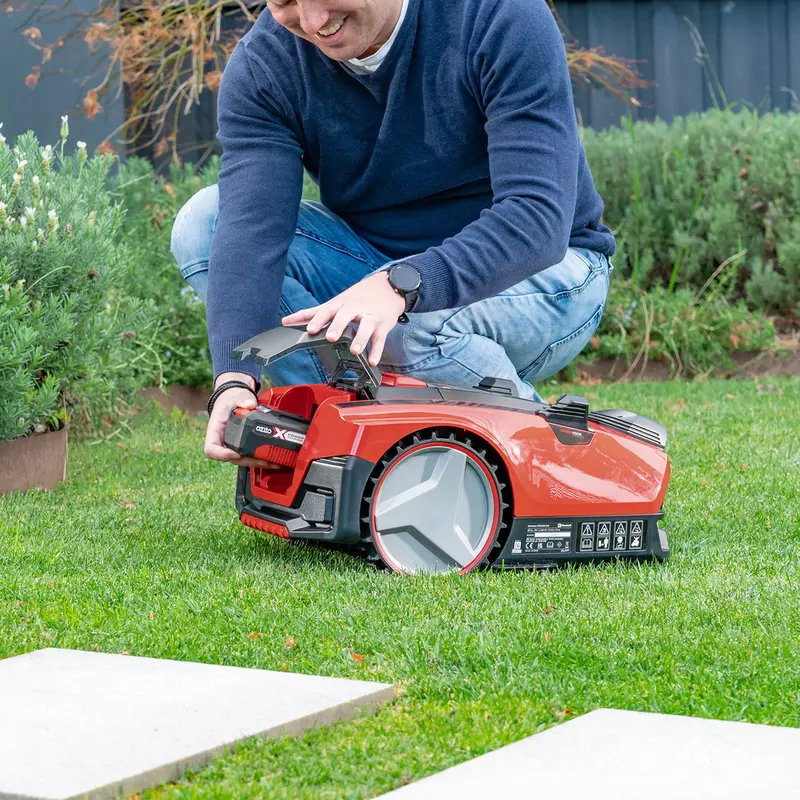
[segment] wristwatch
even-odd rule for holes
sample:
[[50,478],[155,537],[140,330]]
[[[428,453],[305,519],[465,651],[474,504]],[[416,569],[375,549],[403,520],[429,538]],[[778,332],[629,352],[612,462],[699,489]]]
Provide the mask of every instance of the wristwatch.
[[405,301],[405,307],[404,314],[400,317],[401,321],[407,321],[406,314],[412,310],[418,298],[421,284],[421,276],[418,270],[414,267],[408,264],[402,262],[392,266],[388,271],[388,281],[394,291],[403,297]]

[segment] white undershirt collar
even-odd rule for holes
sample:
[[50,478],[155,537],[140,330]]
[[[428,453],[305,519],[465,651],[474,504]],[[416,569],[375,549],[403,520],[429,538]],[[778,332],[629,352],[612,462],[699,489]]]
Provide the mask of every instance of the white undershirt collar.
[[362,74],[374,72],[384,60],[392,46],[397,36],[405,18],[409,3],[409,0],[403,0],[402,10],[396,26],[389,39],[381,47],[376,53],[361,59],[351,59],[345,62],[348,67],[354,72]]

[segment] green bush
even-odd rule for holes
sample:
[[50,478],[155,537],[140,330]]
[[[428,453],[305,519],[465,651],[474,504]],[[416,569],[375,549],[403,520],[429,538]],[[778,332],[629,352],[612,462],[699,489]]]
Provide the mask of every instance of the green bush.
[[120,164],[118,177],[112,185],[113,192],[122,203],[126,212],[118,231],[118,241],[123,245],[131,247],[135,254],[135,269],[128,273],[124,289],[132,296],[152,301],[157,309],[160,327],[157,345],[158,370],[154,381],[159,385],[180,384],[204,387],[212,383],[212,368],[207,337],[205,306],[181,276],[170,250],[172,225],[181,206],[203,187],[216,183],[219,170],[219,159],[215,157],[207,166],[197,172],[192,165],[178,166],[173,164],[167,177],[156,175],[151,165],[143,159],[131,158]]
[[[727,301],[725,285],[716,285],[702,294],[692,289],[680,288],[673,292],[662,286],[656,286],[645,292],[629,279],[612,278],[608,300],[597,334],[578,360],[589,364],[597,358],[619,358],[623,364],[642,366],[649,360],[668,364],[671,376],[696,377],[720,367],[733,367],[730,352],[766,349],[773,343],[775,335],[773,324],[760,313],[750,311],[742,300],[732,304]],[[576,364],[567,377],[576,377]]]
[[72,155],[63,155],[66,121],[59,151],[42,147],[32,133],[19,137],[13,150],[0,136],[0,439],[9,439],[48,427],[56,429],[68,418],[78,431],[101,432],[123,420],[131,411],[136,390],[152,381],[152,340],[158,327],[152,305],[127,296],[121,289],[132,266],[130,250],[119,246],[115,238],[121,221],[121,208],[111,199],[107,187],[111,157],[99,155],[89,159],[83,146]]
[[699,289],[725,260],[746,250],[737,263],[738,275],[731,297],[745,299],[750,307],[783,314],[800,314],[800,114],[775,112],[761,115],[752,110],[712,110],[675,119],[672,123],[642,121],[598,132],[587,129],[583,132],[585,150],[599,192],[605,203],[604,219],[618,237],[619,251],[613,260],[618,273],[631,278],[640,286],[687,286]]

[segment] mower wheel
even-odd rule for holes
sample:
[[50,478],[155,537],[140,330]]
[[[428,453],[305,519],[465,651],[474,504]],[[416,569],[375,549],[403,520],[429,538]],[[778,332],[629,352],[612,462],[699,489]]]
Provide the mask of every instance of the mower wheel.
[[457,571],[464,575],[485,562],[505,525],[504,519],[503,484],[498,478],[498,466],[480,443],[474,443],[467,435],[432,430],[421,432],[400,442],[384,456],[369,479],[363,505],[363,524],[362,553],[373,563],[404,574]]

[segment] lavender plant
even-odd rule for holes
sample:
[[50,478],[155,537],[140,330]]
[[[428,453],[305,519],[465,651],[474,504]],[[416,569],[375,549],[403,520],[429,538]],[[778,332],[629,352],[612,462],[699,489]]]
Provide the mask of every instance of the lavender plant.
[[48,429],[56,429],[69,419],[77,430],[110,434],[124,425],[137,389],[151,382],[155,367],[152,342],[157,333],[157,318],[152,304],[119,291],[132,267],[131,251],[115,238],[123,213],[108,191],[108,173],[113,159],[104,155],[89,156],[82,142],[67,154],[68,120],[64,117],[57,146],[42,146],[31,132],[19,137],[12,148],[0,133],[0,440]]

